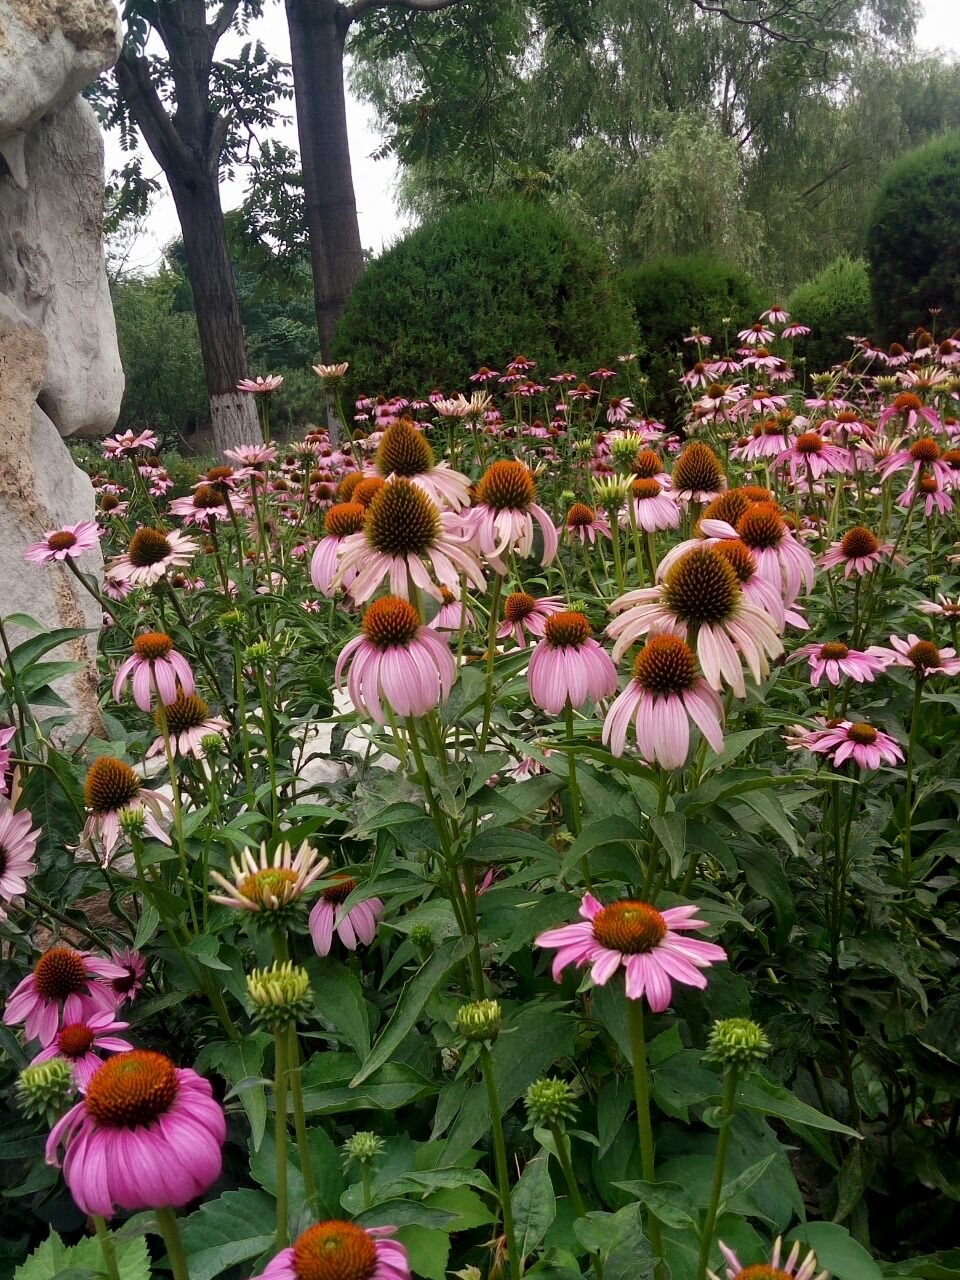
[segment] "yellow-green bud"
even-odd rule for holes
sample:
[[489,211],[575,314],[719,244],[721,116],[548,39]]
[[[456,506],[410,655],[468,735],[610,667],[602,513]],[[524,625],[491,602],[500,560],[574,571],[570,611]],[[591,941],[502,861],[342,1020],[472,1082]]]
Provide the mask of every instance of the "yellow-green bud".
[[[900,390],[900,383],[898,377],[891,375],[880,375],[875,378],[875,385],[877,389],[885,393],[892,393]],[[816,381],[817,375],[813,375],[813,380]]]
[[384,1150],[385,1142],[376,1134],[369,1131],[359,1131],[343,1143],[342,1154],[344,1164],[348,1166],[353,1162],[362,1166],[370,1164]]
[[220,754],[223,749],[224,744],[224,740],[221,734],[214,732],[203,734],[200,741],[200,745],[205,758],[209,758]]
[[461,1006],[458,1012],[458,1029],[463,1038],[469,1042],[487,1042],[496,1040],[500,1032],[501,1018],[501,1008],[496,1000],[480,1000]]
[[270,646],[268,641],[264,639],[252,643],[245,648],[244,655],[245,661],[254,665],[260,665],[264,664],[269,656],[270,650]]
[[[608,514],[618,512],[628,495],[631,481],[625,477],[618,476],[614,477],[593,478],[593,488],[597,504],[606,510]],[[637,453],[634,449],[631,459]]]
[[566,1081],[555,1078],[541,1078],[528,1087],[525,1097],[525,1104],[529,1120],[539,1126],[550,1126],[562,1124],[575,1116],[577,1108],[572,1087]]
[[708,1059],[728,1067],[734,1067],[743,1070],[764,1059],[772,1047],[763,1030],[758,1024],[747,1018],[735,1017],[715,1022],[709,1034],[706,1055]]
[[266,969],[252,971],[247,977],[247,988],[252,1007],[252,1015],[255,1020],[272,1029],[280,1028],[303,1019],[312,1002],[308,973],[305,969],[288,962],[276,963]]
[[20,1074],[16,1086],[17,1103],[23,1115],[31,1119],[42,1120],[51,1126],[64,1112],[69,1104],[74,1088],[73,1072],[69,1062],[62,1058],[54,1057],[42,1063],[26,1067]]
[[620,436],[613,437],[611,441],[611,452],[615,463],[618,469],[623,472],[630,472],[636,454],[644,445],[644,438],[638,433],[630,432]]
[[235,609],[224,612],[221,616],[221,623],[225,630],[232,633],[237,633],[242,632],[245,622],[243,613],[238,609]]
[[124,834],[128,836],[137,835],[142,835],[145,829],[146,817],[143,805],[138,805],[128,809],[121,809],[119,815],[119,825]]

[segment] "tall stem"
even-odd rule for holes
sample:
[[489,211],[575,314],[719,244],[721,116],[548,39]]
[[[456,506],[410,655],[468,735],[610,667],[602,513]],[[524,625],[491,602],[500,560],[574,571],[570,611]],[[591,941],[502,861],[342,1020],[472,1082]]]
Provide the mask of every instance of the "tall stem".
[[[643,1178],[647,1183],[656,1182],[654,1148],[650,1110],[650,1102],[643,1006],[641,998],[636,1000],[627,998],[627,1017],[633,1069],[634,1091]],[[649,1223],[649,1236],[653,1250],[658,1259],[655,1271],[656,1280],[663,1280],[662,1243],[660,1222],[651,1211],[648,1215]]]
[[493,672],[496,653],[497,632],[499,621],[499,609],[504,577],[498,572],[494,578],[488,625],[486,663],[486,675],[482,723],[478,750],[482,752],[486,749],[489,733],[493,702]]
[[102,1215],[92,1215],[97,1239],[99,1244],[103,1260],[105,1273],[109,1280],[121,1280],[118,1265],[114,1240]]
[[727,1153],[731,1128],[736,1106],[736,1091],[740,1074],[735,1066],[730,1066],[726,1079],[719,1121],[720,1125],[718,1136],[710,1201],[701,1234],[697,1278],[704,1280],[708,1264],[724,1181]]
[[481,1067],[487,1094],[499,1195],[503,1221],[504,1235],[512,1280],[520,1280],[521,1274],[520,1260],[518,1256],[514,1228],[510,1186],[501,1111],[497,1090],[493,1059],[486,1044],[482,1044],[480,1050]]
[[[575,750],[573,746],[573,708],[569,697],[565,705],[565,723],[567,744],[568,781],[571,810],[571,823],[574,835],[579,836],[582,829],[582,809],[577,774]],[[592,883],[587,858],[585,854],[581,861],[584,883],[588,892],[592,892]]]
[[295,1129],[306,1200],[310,1208],[315,1208],[314,1202],[316,1191],[305,1116],[302,1083],[300,1072],[300,1056],[295,1023],[288,1028],[289,1044],[289,1072]]
[[914,804],[913,787],[914,759],[917,731],[919,722],[923,682],[922,676],[919,672],[916,677],[906,762],[905,799],[905,818],[903,836],[903,848],[901,870],[901,879],[904,886],[908,885],[912,876],[913,865],[912,848],[912,817]]
[[288,1243],[287,1147],[287,1032],[285,1028],[277,1028],[274,1035],[275,1043],[275,1079],[274,1083],[276,1179],[277,1184],[276,1197],[277,1218],[276,1235],[276,1251],[284,1250]]
[[186,1257],[176,1218],[173,1209],[169,1207],[155,1209],[157,1222],[166,1247],[169,1261],[174,1280],[190,1280]]
[[[585,1218],[586,1210],[573,1168],[570,1152],[569,1141],[566,1134],[559,1124],[552,1122],[549,1126],[561,1167],[577,1218]],[[602,1262],[598,1253],[591,1252],[590,1256],[597,1280],[603,1280]]]

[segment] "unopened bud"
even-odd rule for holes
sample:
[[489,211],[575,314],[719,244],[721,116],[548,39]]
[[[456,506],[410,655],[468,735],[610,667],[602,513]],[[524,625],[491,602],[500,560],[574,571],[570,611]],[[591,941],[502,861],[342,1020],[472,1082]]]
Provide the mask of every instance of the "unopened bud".
[[525,1094],[525,1105],[530,1121],[541,1126],[545,1125],[549,1126],[561,1124],[575,1117],[577,1108],[572,1087],[568,1082],[555,1078],[542,1078],[530,1085]]
[[358,1131],[350,1138],[345,1141],[342,1148],[342,1155],[345,1166],[354,1163],[364,1166],[368,1165],[379,1155],[384,1151],[385,1144],[382,1138],[370,1131]]
[[146,822],[146,814],[143,805],[139,805],[126,809],[121,809],[118,815],[119,825],[124,834],[129,837],[135,835],[142,835],[144,831]]
[[16,1086],[17,1103],[22,1114],[31,1119],[42,1120],[51,1126],[66,1110],[74,1090],[73,1072],[69,1062],[58,1056],[41,1063],[27,1067],[20,1073]]
[[274,963],[271,967],[251,972],[247,977],[247,987],[254,1019],[272,1030],[283,1027],[303,1019],[312,1002],[310,991],[309,975],[306,970],[287,961],[283,963]]
[[728,1067],[735,1067],[742,1070],[763,1060],[769,1053],[772,1047],[762,1028],[755,1022],[746,1018],[733,1017],[715,1022],[709,1034],[706,1055],[708,1059]]
[[495,1041],[499,1034],[501,1023],[501,1008],[496,1000],[479,1000],[462,1006],[458,1012],[458,1029],[463,1038],[469,1042],[482,1042]]

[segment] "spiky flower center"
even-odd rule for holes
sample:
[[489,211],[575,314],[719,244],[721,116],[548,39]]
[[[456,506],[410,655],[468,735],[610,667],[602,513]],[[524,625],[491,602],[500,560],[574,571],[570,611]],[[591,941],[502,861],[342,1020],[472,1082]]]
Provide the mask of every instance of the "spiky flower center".
[[86,806],[97,813],[104,813],[119,809],[134,800],[141,788],[141,780],[129,765],[113,757],[101,756],[94,760],[88,771],[84,788]]
[[820,652],[820,659],[828,661],[833,661],[845,659],[849,653],[849,649],[847,645],[841,642],[828,642],[822,645]]
[[755,1264],[742,1269],[738,1274],[737,1280],[792,1280],[790,1273],[766,1264]]
[[574,529],[591,527],[594,522],[595,514],[593,508],[583,503],[575,503],[569,509],[566,519],[566,523],[569,527]]
[[960,449],[954,448],[946,451],[942,456],[942,461],[954,470],[960,470]]
[[736,573],[728,561],[707,549],[691,548],[670,569],[663,583],[662,598],[668,609],[686,624],[695,626],[716,624],[726,620],[735,612],[739,591],[739,585]]
[[265,902],[284,901],[290,891],[297,883],[297,873],[290,868],[276,867],[270,867],[256,871],[244,878],[237,887],[240,895],[262,907]]
[[879,541],[871,531],[861,526],[855,526],[846,533],[841,541],[841,549],[846,559],[855,559],[867,557],[875,554],[879,549]]
[[715,544],[712,549],[714,554],[719,556],[730,565],[740,583],[745,583],[751,580],[757,572],[756,565],[750,550],[744,542],[739,539],[725,539]]
[[361,479],[352,491],[351,500],[360,504],[367,508],[371,506],[373,501],[383,490],[386,486],[386,482],[381,476],[373,476]]
[[562,647],[578,648],[592,635],[592,627],[588,620],[582,613],[571,611],[561,611],[549,617],[545,624],[545,637],[548,643],[555,648]]
[[85,1103],[87,1111],[102,1124],[114,1128],[133,1128],[150,1124],[170,1108],[179,1092],[174,1063],[163,1054],[150,1050],[133,1050],[111,1056],[96,1071],[89,1083]]
[[910,447],[909,452],[914,461],[925,462],[932,462],[940,459],[942,452],[937,442],[930,437],[922,437],[914,442]]
[[745,513],[737,524],[737,531],[744,543],[749,547],[759,549],[777,547],[786,535],[786,527],[777,506],[773,503],[756,503]]
[[746,486],[741,486],[738,492],[746,499],[748,503],[755,503],[768,502],[773,500],[773,495],[770,489],[757,485],[748,485]]
[[374,1241],[363,1229],[352,1223],[337,1221],[324,1221],[310,1228],[299,1237],[292,1249],[292,1268],[297,1280],[371,1280],[377,1265],[377,1255]]
[[705,507],[701,515],[701,519],[712,519],[725,521],[736,528],[739,519],[745,515],[751,504],[741,489],[734,488],[720,494]]
[[334,882],[323,889],[322,896],[326,902],[336,905],[342,904],[357,887],[357,880],[345,874],[338,874],[333,877]]
[[137,637],[134,641],[134,650],[137,656],[145,661],[153,661],[167,656],[173,650],[173,640],[168,634],[157,632],[148,632]]
[[401,420],[387,427],[383,434],[374,462],[375,468],[381,476],[396,475],[409,477],[424,473],[434,466],[434,453],[429,443],[420,431],[410,422]]
[[[109,513],[115,510],[121,505],[118,497],[111,493],[105,493],[101,495],[99,503],[100,509],[103,513]],[[73,545],[72,543],[67,545]]]
[[848,731],[848,738],[855,743],[862,745],[871,745],[876,742],[878,735],[878,731],[872,725],[863,722],[859,722],[851,725]]
[[681,491],[710,492],[719,489],[722,485],[724,474],[721,462],[710,446],[701,441],[694,441],[685,448],[678,458],[673,471],[673,481],[676,488]]
[[893,408],[898,412],[903,413],[916,412],[922,409],[923,405],[922,400],[915,394],[908,391],[897,396],[893,402]]
[[77,537],[73,532],[65,531],[60,531],[51,534],[47,541],[47,545],[50,550],[57,551],[66,550],[77,544]]
[[941,657],[938,648],[930,641],[921,640],[912,646],[908,651],[906,655],[916,669],[920,671],[939,667],[941,663]]
[[342,502],[348,502],[353,500],[353,496],[358,485],[363,481],[364,477],[362,473],[358,471],[354,471],[347,474],[340,482],[337,491],[337,497]]
[[535,597],[525,592],[516,592],[510,594],[507,598],[504,605],[504,619],[512,624],[520,623],[536,609],[537,601]]
[[921,492],[928,495],[939,492],[939,484],[934,476],[921,476],[919,482],[919,488]]
[[667,634],[653,636],[634,660],[632,675],[635,682],[647,691],[657,694],[679,694],[692,688],[697,680],[696,661],[692,650],[681,638]]
[[527,510],[536,499],[536,488],[531,471],[523,463],[507,460],[498,460],[490,466],[479,482],[477,496],[478,502],[496,510]]
[[363,616],[362,627],[368,641],[382,650],[397,645],[407,646],[414,640],[422,624],[418,611],[408,602],[398,597],[388,596],[374,601]]
[[367,540],[375,550],[390,556],[424,555],[435,545],[441,526],[438,509],[425,493],[406,479],[398,479],[383,487],[370,504],[365,523]]
[[37,993],[46,1001],[64,1000],[69,996],[86,991],[89,978],[83,955],[67,947],[55,947],[44,953],[37,962],[34,971],[34,983]]
[[764,436],[781,436],[784,432],[784,423],[778,418],[765,419],[760,425],[760,433]]
[[144,527],[137,530],[131,539],[127,553],[130,562],[137,568],[147,568],[162,561],[171,554],[172,549],[166,534],[155,528]]
[[186,695],[180,689],[174,702],[155,712],[154,717],[158,727],[162,730],[164,716],[169,733],[176,735],[201,726],[209,719],[209,706],[206,701],[197,695]]
[[662,486],[660,482],[655,479],[649,478],[639,478],[633,481],[632,488],[632,493],[635,500],[642,501],[652,499],[660,495],[662,491]]
[[327,511],[324,523],[325,535],[341,538],[359,532],[363,529],[367,509],[359,502],[351,501],[336,504]]
[[229,466],[224,466],[210,468],[204,475],[209,484],[219,486],[224,486],[224,483],[232,478],[234,474],[234,468]]
[[644,901],[624,900],[603,908],[593,920],[592,927],[595,939],[606,948],[626,954],[644,954],[654,950],[667,934],[667,924],[660,912]]
[[800,435],[795,441],[794,446],[796,452],[802,455],[813,455],[818,454],[822,451],[824,443],[820,435],[812,432],[808,432]]
[[60,1053],[66,1058],[78,1058],[84,1056],[94,1045],[94,1032],[84,1023],[77,1023],[64,1026],[58,1035],[57,1044]]
[[205,484],[200,486],[193,492],[193,506],[198,509],[209,509],[219,507],[224,504],[224,492],[223,487]]
[[664,472],[663,460],[659,454],[652,450],[641,450],[637,454],[633,464],[633,473],[641,480],[654,478]]

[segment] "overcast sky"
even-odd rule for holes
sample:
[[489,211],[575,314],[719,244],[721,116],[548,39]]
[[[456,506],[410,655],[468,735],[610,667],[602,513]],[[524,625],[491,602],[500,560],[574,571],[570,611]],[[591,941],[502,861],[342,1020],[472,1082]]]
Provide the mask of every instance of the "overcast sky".
[[[373,154],[380,143],[371,111],[363,104],[350,100],[348,104],[348,127],[361,235],[364,247],[377,252],[394,240],[403,229],[403,222],[396,210],[394,200],[396,165],[392,158],[373,160]],[[172,200],[165,192],[155,200],[144,231],[129,259],[129,266],[149,270],[160,262],[164,245],[180,233]],[[944,48],[960,54],[960,0],[923,0],[924,15],[919,26],[916,44],[923,49]],[[289,45],[282,7],[272,4],[266,17],[251,25],[251,37],[258,38],[280,59],[289,61]],[[243,197],[243,183],[224,183],[223,202],[225,208],[235,207]],[[115,136],[107,136],[107,168],[118,167],[124,161]],[[275,131],[279,137],[293,147],[297,146],[295,125],[292,120],[286,127]],[[162,178],[151,157],[146,155],[145,172]],[[229,39],[239,48],[242,41],[228,36],[221,44],[221,52],[230,52]]]

